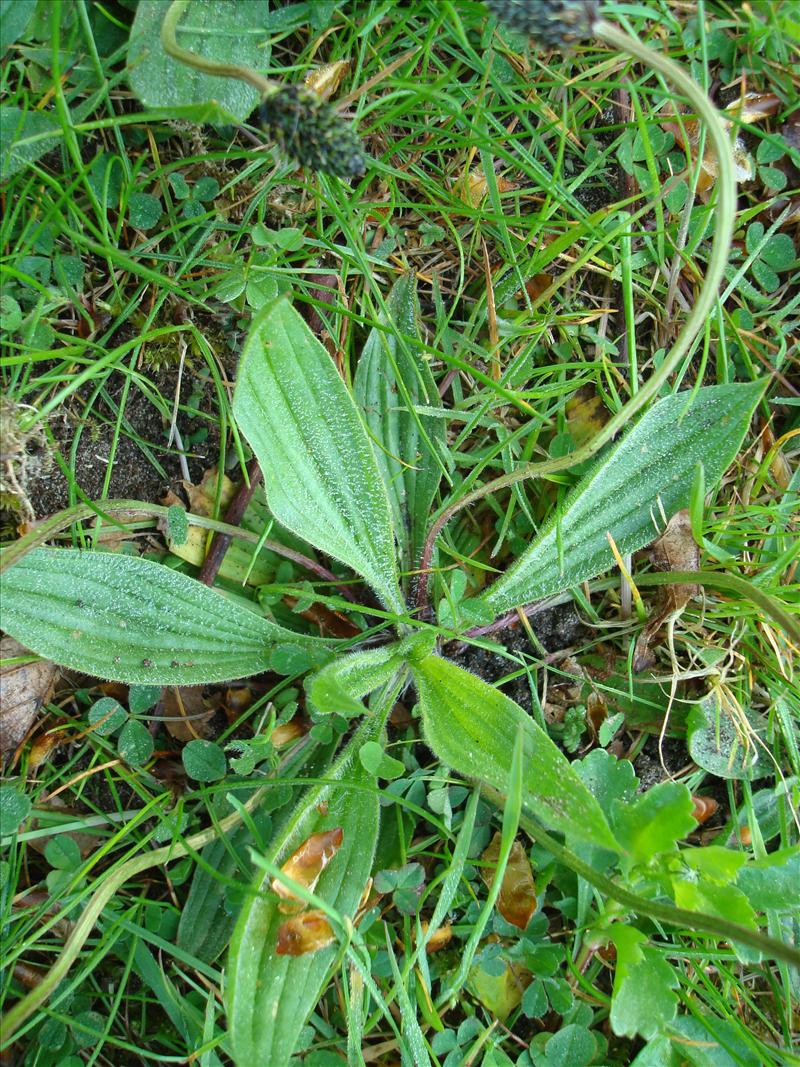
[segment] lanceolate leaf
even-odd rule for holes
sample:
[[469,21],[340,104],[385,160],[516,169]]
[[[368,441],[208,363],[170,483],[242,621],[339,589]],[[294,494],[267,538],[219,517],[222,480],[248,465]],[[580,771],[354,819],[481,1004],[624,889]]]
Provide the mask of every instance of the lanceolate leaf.
[[[228,1016],[236,1067],[285,1067],[294,1053],[299,1033],[327,985],[330,970],[339,950],[337,943],[297,957],[277,953],[279,929],[288,917],[279,910],[280,898],[270,889],[271,877],[267,874],[258,883],[257,892],[244,906],[234,934],[228,966]],[[267,859],[279,865],[312,834],[335,827],[342,829],[342,844],[322,872],[314,893],[341,915],[353,918],[370,875],[379,827],[378,793],[336,787],[343,780],[357,786],[370,786],[375,780],[358,762],[358,749],[367,741],[378,738],[382,730],[383,716],[360,729],[321,785],[309,791],[298,808],[296,816],[271,843]]]
[[266,670],[272,645],[294,643],[326,655],[327,642],[293,633],[228,600],[219,593],[186,576],[154,562],[118,554],[39,548],[27,554],[0,577],[4,629],[31,650],[60,664],[99,677],[123,682],[162,685],[197,684],[245,677]]
[[389,504],[386,491],[362,420],[330,357],[298,313],[283,299],[267,306],[254,320],[243,352],[233,406],[239,426],[256,453],[263,472],[269,508],[280,523],[321,550],[350,566],[367,580],[391,610],[404,611],[404,602],[399,591]]
[[524,738],[523,808],[549,828],[570,834],[571,838],[621,852],[600,806],[552,740],[516,703],[477,677],[445,659],[431,656],[412,667],[419,692],[424,732],[429,745],[440,759],[459,773],[505,793],[508,787],[512,754],[518,729],[522,726]]
[[[131,32],[128,54],[129,79],[132,90],[147,107],[169,108],[215,101],[239,120],[244,120],[259,102],[258,90],[238,79],[211,76],[173,59],[164,52],[160,41],[161,25],[172,0],[149,0],[139,5]],[[266,4],[232,4],[227,0],[193,0],[178,26],[176,37],[180,46],[216,62],[246,66],[259,70],[269,67],[268,34],[264,24],[268,9]]]
[[657,537],[662,508],[666,517],[687,506],[697,462],[703,462],[707,487],[715,486],[738,451],[755,407],[764,389],[762,382],[701,388],[689,406],[689,393],[681,393],[658,401],[622,441],[605,454],[571,494],[559,516],[553,516],[521,558],[479,598],[497,614],[523,603],[532,602],[594,577],[613,565],[614,559],[606,534],[610,532],[621,554],[634,552]]
[[354,381],[354,394],[364,411],[368,428],[376,445],[376,457],[387,488],[398,538],[403,569],[410,570],[418,561],[442,469],[441,455],[445,444],[446,428],[444,420],[416,412],[415,406],[440,408],[439,394],[427,363],[416,357],[411,341],[402,339],[417,337],[415,278],[409,273],[396,282],[386,301],[387,319],[371,331],[360,357]]
[[361,702],[361,698],[389,681],[403,662],[398,656],[398,645],[391,645],[380,649],[340,655],[313,676],[308,685],[308,695],[315,709],[322,713],[335,713],[346,716],[365,714],[367,710]]

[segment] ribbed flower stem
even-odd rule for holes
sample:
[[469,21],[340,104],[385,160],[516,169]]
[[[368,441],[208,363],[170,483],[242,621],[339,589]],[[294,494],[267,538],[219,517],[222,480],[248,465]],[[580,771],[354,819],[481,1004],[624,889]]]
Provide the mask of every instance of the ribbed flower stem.
[[704,123],[717,160],[717,204],[714,235],[705,280],[691,312],[662,365],[588,443],[568,455],[547,461],[527,464],[480,487],[444,509],[434,522],[428,534],[421,557],[417,601],[419,608],[427,605],[428,578],[435,542],[446,523],[460,510],[484,497],[523,480],[540,477],[572,468],[591,458],[657,396],[662,386],[677,368],[705,324],[715,304],[727,261],[735,222],[736,204],[736,184],[730,138],[719,113],[700,86],[674,61],[652,49],[637,38],[604,20],[593,25],[593,34],[616,50],[626,53],[665,77],[682,93]]

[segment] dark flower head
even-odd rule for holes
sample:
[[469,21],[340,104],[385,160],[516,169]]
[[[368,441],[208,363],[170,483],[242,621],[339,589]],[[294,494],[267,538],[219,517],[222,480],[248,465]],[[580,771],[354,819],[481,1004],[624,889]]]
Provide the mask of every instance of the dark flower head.
[[259,114],[262,125],[288,155],[312,170],[335,175],[344,178],[353,177],[365,172],[365,161],[361,143],[355,131],[330,104],[322,100],[311,90],[295,86],[287,86],[270,94],[262,101]]
[[542,46],[553,48],[564,48],[592,36],[593,28],[599,17],[599,0],[486,0],[487,6],[494,15],[512,29],[530,34]]

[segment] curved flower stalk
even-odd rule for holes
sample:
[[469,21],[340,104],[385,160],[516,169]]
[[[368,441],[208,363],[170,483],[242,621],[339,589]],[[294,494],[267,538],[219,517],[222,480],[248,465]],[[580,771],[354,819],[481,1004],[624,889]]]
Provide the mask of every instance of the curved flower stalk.
[[578,40],[593,37],[630,56],[664,77],[683,95],[703,121],[717,160],[717,204],[714,236],[704,281],[691,312],[663,363],[589,442],[567,455],[543,462],[529,463],[480,487],[443,509],[430,528],[420,562],[421,574],[417,596],[419,606],[427,604],[428,576],[436,540],[447,522],[461,509],[490,494],[523,480],[545,476],[580,465],[592,457],[654,399],[688,352],[712,312],[727,261],[735,222],[736,200],[736,183],[731,145],[724,121],[705,93],[676,62],[652,49],[635,36],[600,18],[598,0],[487,0],[487,7],[513,28],[530,33],[537,42],[547,47],[569,48]]
[[161,31],[161,42],[165,52],[173,58],[206,74],[242,80],[256,88],[261,95],[259,114],[263,127],[275,140],[286,154],[312,170],[345,178],[357,176],[365,171],[365,160],[360,140],[354,129],[337,112],[334,107],[321,99],[312,91],[301,87],[287,86],[264,77],[248,67],[210,61],[180,46],[176,36],[177,26],[190,0],[173,0],[163,20]]

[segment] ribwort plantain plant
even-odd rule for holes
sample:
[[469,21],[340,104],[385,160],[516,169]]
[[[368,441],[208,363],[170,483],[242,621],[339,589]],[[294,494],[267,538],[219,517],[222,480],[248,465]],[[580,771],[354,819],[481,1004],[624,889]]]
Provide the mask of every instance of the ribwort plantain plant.
[[[240,911],[228,959],[225,993],[233,1057],[239,1067],[288,1064],[302,1028],[342,955],[369,982],[369,970],[354,918],[372,867],[379,827],[375,774],[358,757],[364,745],[381,744],[397,693],[415,690],[421,733],[438,759],[505,807],[506,837],[522,826],[545,849],[598,890],[606,903],[584,935],[585,950],[613,943],[618,961],[610,1019],[616,1034],[652,1034],[653,1019],[630,1004],[641,987],[658,1004],[658,1022],[668,1022],[677,1009],[673,969],[629,920],[637,914],[797,964],[797,950],[761,932],[759,917],[733,872],[705,869],[680,842],[696,826],[687,787],[667,782],[638,798],[626,787],[610,797],[592,775],[574,768],[538,724],[507,696],[438,654],[443,629],[426,617],[438,534],[458,509],[511,484],[595,459],[594,465],[511,568],[461,608],[456,636],[470,625],[487,626],[501,613],[579,585],[614,565],[607,533],[624,554],[650,543],[656,533],[652,515],[687,507],[700,462],[708,489],[718,483],[737,453],[764,388],[761,383],[704,387],[655,399],[674,369],[688,356],[714,304],[729,245],[735,196],[727,137],[712,106],[679,67],[597,17],[594,3],[494,2],[489,7],[553,45],[573,44],[580,29],[670,78],[706,122],[719,165],[714,243],[705,284],[674,346],[657,371],[588,444],[565,458],[523,467],[443,506],[430,522],[448,456],[437,390],[416,342],[417,311],[412,277],[401,278],[387,300],[389,315],[363,351],[350,392],[324,348],[288,300],[271,302],[254,318],[241,357],[234,399],[235,422],[261,466],[273,520],[327,558],[332,581],[364,580],[361,607],[384,643],[354,651],[289,626],[165,566],[131,556],[40,547],[59,530],[95,511],[83,507],[56,517],[6,550],[0,561],[5,629],[34,652],[88,674],[117,681],[165,686],[226,681],[258,674],[291,655],[308,669],[307,701],[317,714],[363,720],[330,767],[256,859],[262,871]],[[271,890],[286,857],[333,818],[343,843],[305,898],[329,918],[337,943],[295,957],[279,953],[280,898]],[[7,1014],[9,1038],[58,988],[112,896],[128,877],[202,847],[215,837],[217,828],[126,862],[86,905],[54,967]],[[309,106],[321,125],[314,148],[317,164],[339,151],[324,140],[327,118],[297,92],[284,99],[275,121],[289,151],[299,150],[300,112]],[[679,907],[683,875],[710,901],[722,879],[739,921],[712,909]],[[212,73],[244,78],[241,68],[225,70],[185,54],[175,43],[175,27],[187,4],[177,0],[164,23],[164,47],[176,58]],[[797,623],[763,593],[758,605],[797,638]],[[263,796],[256,786],[248,805],[221,823],[222,833],[245,821]],[[728,576],[699,573],[666,578],[724,587]],[[604,775],[627,777],[630,765],[605,754]],[[120,517],[143,504],[104,501],[97,509]],[[279,105],[281,89],[250,72],[246,77]],[[411,1025],[411,1059],[430,1062]],[[336,167],[354,167],[349,142]],[[441,921],[449,906],[444,889],[435,913]],[[441,995],[443,1008],[457,992],[457,981]],[[621,441],[610,440],[632,421]]]

